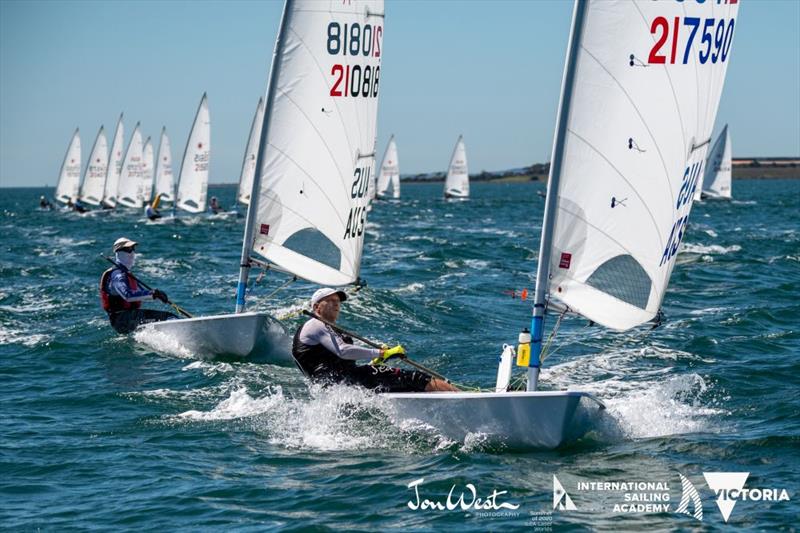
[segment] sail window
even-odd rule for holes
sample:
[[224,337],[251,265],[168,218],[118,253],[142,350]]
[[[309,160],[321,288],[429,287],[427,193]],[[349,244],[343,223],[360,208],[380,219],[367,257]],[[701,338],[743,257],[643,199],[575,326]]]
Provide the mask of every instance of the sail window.
[[639,308],[646,309],[651,289],[652,282],[643,267],[631,256],[626,254],[617,256],[607,261],[598,267],[587,280],[587,284],[616,298]]
[[313,228],[305,228],[291,235],[283,244],[284,247],[330,267],[339,271],[341,263],[341,252],[335,244],[317,229]]

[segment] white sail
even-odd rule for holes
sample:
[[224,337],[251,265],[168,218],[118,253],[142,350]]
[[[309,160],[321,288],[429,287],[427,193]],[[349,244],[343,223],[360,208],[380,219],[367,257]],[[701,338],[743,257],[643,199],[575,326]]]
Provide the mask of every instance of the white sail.
[[101,126],[88,159],[81,188],[80,197],[82,202],[92,205],[98,205],[102,202],[104,192],[108,161],[108,146],[106,137],[103,126]]
[[[590,1],[577,3],[574,75],[565,74],[560,119],[552,160],[563,159],[559,173],[554,167],[546,210],[556,209],[549,267],[549,295],[593,321],[616,330],[625,330],[654,318],[660,308],[691,207],[697,181],[702,172],[724,82],[738,4],[711,2],[658,2],[641,0],[633,1]],[[564,141],[559,152],[559,133]]]
[[142,192],[143,154],[143,142],[139,122],[135,127],[124,157],[121,173],[118,185],[117,199],[117,203],[128,207],[137,208],[142,208],[144,204]]
[[381,198],[387,196],[388,188],[392,187],[392,198],[400,198],[399,163],[396,142],[392,134],[386,148],[377,182],[377,196]]
[[142,199],[144,203],[150,202],[152,198],[152,193],[154,181],[154,152],[150,136],[144,143],[142,165]]
[[732,195],[731,191],[732,173],[732,152],[730,138],[727,125],[725,125],[710,153],[707,164],[702,189],[703,197],[731,199]]
[[460,135],[456,143],[450,162],[444,186],[444,193],[446,197],[465,198],[469,196],[469,181],[468,166],[465,145],[463,140],[463,136]]
[[261,163],[260,187],[250,209],[257,204],[257,211],[245,243],[253,239],[252,251],[280,268],[312,282],[328,285],[341,285],[355,282],[359,274],[368,200],[368,184],[374,172],[377,110],[383,30],[383,0],[357,0],[327,3],[303,0],[287,2],[281,34],[277,45],[268,95],[264,129],[258,159]]
[[203,93],[188,140],[181,166],[177,196],[177,207],[191,213],[200,213],[205,211],[206,206],[210,159],[210,118],[207,95]]
[[109,154],[105,184],[103,203],[110,207],[114,207],[116,203],[117,190],[123,162],[124,136],[123,115],[121,114],[118,120],[114,136]]
[[264,113],[264,107],[263,98],[259,98],[255,114],[252,121],[246,149],[243,160],[237,197],[237,201],[244,205],[249,205],[255,171]]
[[60,202],[65,204],[78,198],[80,184],[81,158],[81,148],[79,130],[75,129],[60,169],[59,178],[55,193],[55,199]]
[[173,202],[174,198],[174,190],[171,149],[170,142],[166,132],[166,128],[162,127],[161,135],[156,165],[155,192],[156,196],[161,195],[161,201]]

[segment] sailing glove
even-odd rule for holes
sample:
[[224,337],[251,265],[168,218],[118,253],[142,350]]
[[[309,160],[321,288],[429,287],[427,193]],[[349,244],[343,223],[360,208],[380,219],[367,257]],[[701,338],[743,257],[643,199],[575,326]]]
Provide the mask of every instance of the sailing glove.
[[153,299],[157,299],[163,302],[164,303],[169,303],[169,301],[168,297],[166,293],[160,290],[156,289],[153,293]]
[[397,358],[404,359],[405,357],[405,351],[402,345],[396,345],[395,347],[385,350],[382,356],[381,355],[381,360],[385,362],[386,361],[393,358]]
[[371,360],[370,364],[374,366],[378,366],[384,364],[388,360],[394,358],[398,358],[405,359],[405,351],[401,344],[389,349],[387,345],[382,345],[383,354],[378,357]]

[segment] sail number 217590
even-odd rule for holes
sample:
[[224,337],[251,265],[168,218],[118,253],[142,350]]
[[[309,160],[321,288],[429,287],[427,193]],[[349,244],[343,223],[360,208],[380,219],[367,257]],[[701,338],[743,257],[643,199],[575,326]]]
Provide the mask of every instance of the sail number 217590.
[[330,55],[353,58],[344,64],[340,63],[333,64],[330,73],[333,78],[329,96],[336,97],[361,97],[372,98],[377,97],[379,84],[380,70],[380,65],[362,65],[355,61],[365,59],[380,62],[383,30],[382,26],[355,23],[349,24],[341,24],[337,22],[330,22],[327,27],[327,50]]
[[[693,54],[693,45],[697,44],[698,59],[700,64],[725,62],[729,53],[733,37],[735,21],[733,18],[726,20],[722,18],[675,17],[670,19],[660,16],[652,20],[650,31],[655,41],[648,58],[648,64],[674,64],[678,61],[687,64]],[[685,46],[679,47],[679,41],[685,41]]]

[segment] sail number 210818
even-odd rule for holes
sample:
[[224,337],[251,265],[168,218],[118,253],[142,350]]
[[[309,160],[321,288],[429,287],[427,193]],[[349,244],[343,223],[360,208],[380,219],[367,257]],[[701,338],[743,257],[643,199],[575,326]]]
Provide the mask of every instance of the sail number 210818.
[[[351,57],[355,59],[376,59],[380,62],[383,27],[357,23],[347,24],[341,24],[337,22],[330,22],[327,27],[327,50],[329,54],[334,56]],[[380,71],[380,65],[362,65],[349,60],[347,64],[337,63],[332,65],[330,73],[333,79],[329,94],[333,97],[354,97],[375,98],[378,94]]]

